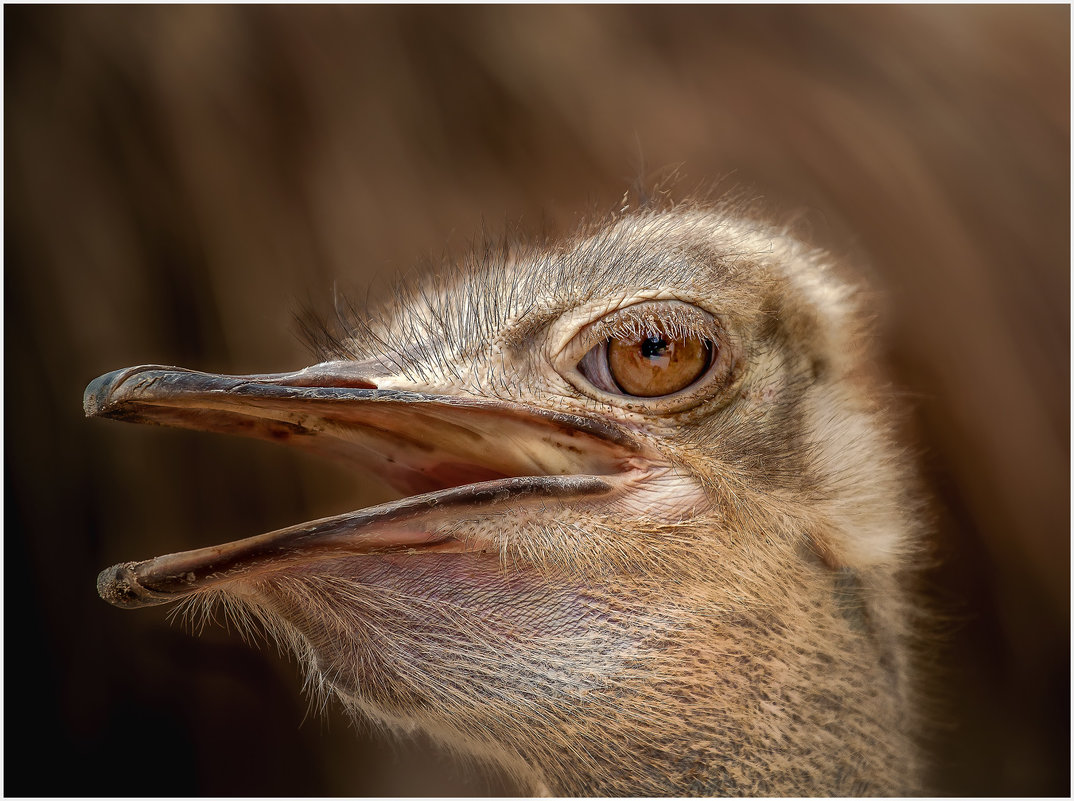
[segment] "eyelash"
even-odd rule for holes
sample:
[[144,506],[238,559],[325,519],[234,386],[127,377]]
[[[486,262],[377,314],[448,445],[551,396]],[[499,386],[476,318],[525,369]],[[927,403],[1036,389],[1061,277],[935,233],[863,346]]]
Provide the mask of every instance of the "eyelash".
[[618,310],[593,323],[584,331],[585,345],[579,349],[584,355],[601,343],[614,339],[641,339],[662,334],[683,339],[692,337],[711,342],[719,341],[720,328],[714,319],[700,310],[680,302],[649,302]]

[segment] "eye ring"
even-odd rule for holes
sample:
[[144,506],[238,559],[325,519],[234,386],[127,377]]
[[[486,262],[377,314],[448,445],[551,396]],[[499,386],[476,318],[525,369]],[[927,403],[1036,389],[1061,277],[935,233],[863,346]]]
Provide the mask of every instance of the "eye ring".
[[725,387],[733,380],[735,372],[731,338],[722,322],[708,312],[682,300],[645,301],[621,308],[592,322],[576,332],[557,357],[558,370],[577,390],[603,402],[650,414],[678,412],[699,404]]

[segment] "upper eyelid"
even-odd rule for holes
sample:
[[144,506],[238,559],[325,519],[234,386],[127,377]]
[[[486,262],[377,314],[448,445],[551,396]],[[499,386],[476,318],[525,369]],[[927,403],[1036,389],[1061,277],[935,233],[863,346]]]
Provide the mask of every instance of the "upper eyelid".
[[711,314],[695,306],[679,301],[643,301],[611,312],[587,324],[576,335],[573,341],[583,340],[587,346],[585,351],[602,341],[620,336],[629,337],[660,333],[686,337],[692,336],[707,339],[716,337],[720,329],[720,323]]

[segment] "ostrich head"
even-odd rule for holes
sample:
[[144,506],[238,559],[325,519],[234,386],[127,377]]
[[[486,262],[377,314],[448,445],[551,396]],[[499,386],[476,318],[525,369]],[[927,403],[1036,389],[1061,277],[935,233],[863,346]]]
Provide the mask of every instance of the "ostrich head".
[[624,215],[549,246],[490,249],[449,273],[424,279],[377,313],[356,320],[319,365],[292,373],[231,377],[158,366],[133,367],[99,377],[86,390],[86,415],[263,437],[323,453],[376,472],[401,493],[395,501],[225,544],[113,566],[98,578],[99,594],[116,606],[135,607],[175,601],[222,606],[238,619],[262,627],[295,651],[314,686],[356,712],[401,729],[422,729],[452,748],[498,764],[540,793],[629,795],[749,794],[753,795],[894,794],[915,789],[905,575],[918,534],[904,466],[886,425],[852,292],[832,274],[825,257],[778,230],[721,207],[692,206]]

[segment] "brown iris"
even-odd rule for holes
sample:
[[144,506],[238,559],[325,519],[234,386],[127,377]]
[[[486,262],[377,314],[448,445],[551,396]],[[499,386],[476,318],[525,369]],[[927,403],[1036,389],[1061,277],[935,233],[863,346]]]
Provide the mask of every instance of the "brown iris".
[[711,356],[711,343],[696,337],[678,337],[662,334],[628,340],[613,338],[607,344],[608,367],[615,382],[624,393],[640,397],[658,397],[678,392],[697,380],[709,365]]

